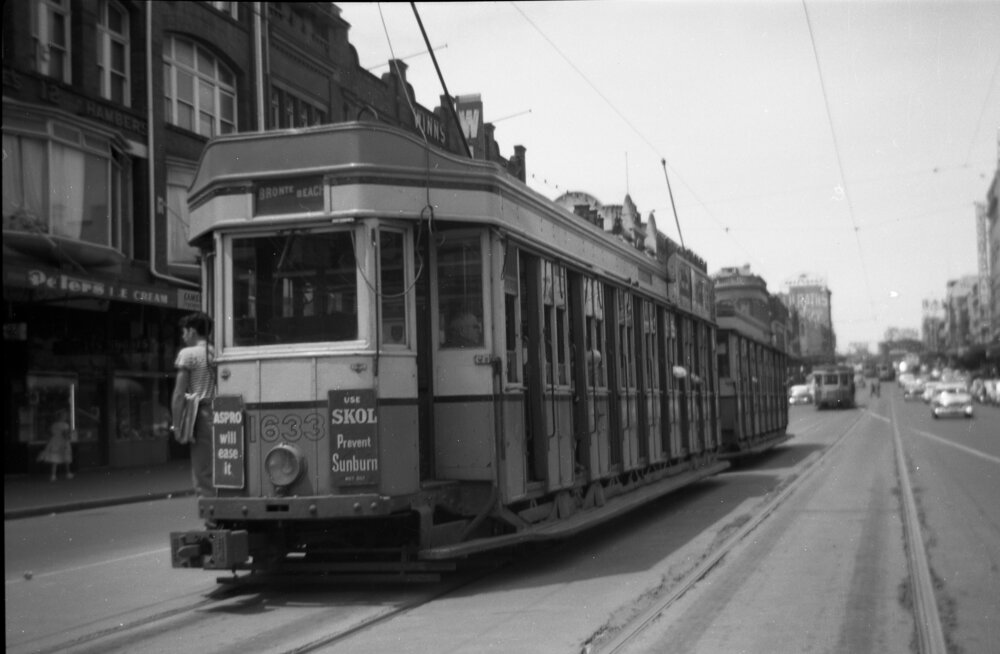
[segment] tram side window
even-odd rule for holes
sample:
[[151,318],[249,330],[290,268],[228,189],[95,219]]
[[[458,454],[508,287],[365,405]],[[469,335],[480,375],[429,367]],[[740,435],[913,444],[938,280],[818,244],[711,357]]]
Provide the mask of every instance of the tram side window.
[[381,329],[380,342],[386,344],[405,345],[407,341],[406,336],[406,284],[403,234],[397,231],[381,229],[379,233],[379,292],[381,304]]
[[604,361],[606,352],[605,341],[604,312],[604,287],[595,280],[589,278],[584,280],[584,305],[586,336],[586,356],[588,385],[593,388],[606,388],[606,378]]
[[733,376],[730,370],[729,342],[725,338],[719,342],[717,348],[717,362],[718,376],[721,378],[729,378]]
[[634,358],[633,297],[627,291],[620,290],[616,293],[618,301],[619,345],[620,349],[619,364],[619,388],[624,389],[634,389],[636,386]]
[[479,234],[466,237],[451,237],[437,248],[437,280],[439,295],[438,317],[442,332],[440,338],[440,346],[450,348],[479,347],[484,346],[483,319],[483,294],[482,255]]
[[232,249],[232,269],[227,276],[232,280],[233,314],[235,318],[233,345],[242,346],[353,340],[358,339],[357,272],[352,238],[348,232],[329,232],[314,234],[269,235],[234,239]]
[[642,303],[644,351],[644,363],[647,388],[654,391],[659,390],[659,376],[657,366],[659,360],[656,313],[656,306],[648,302]]
[[505,329],[506,355],[505,368],[508,383],[523,383],[522,370],[522,352],[519,346],[521,342],[521,326],[519,292],[519,250],[514,246],[506,243],[504,257],[503,282],[505,313]]
[[545,373],[545,383],[564,386],[569,384],[568,343],[566,331],[568,327],[566,313],[567,279],[565,269],[557,264],[546,261],[543,266],[544,330],[546,366]]

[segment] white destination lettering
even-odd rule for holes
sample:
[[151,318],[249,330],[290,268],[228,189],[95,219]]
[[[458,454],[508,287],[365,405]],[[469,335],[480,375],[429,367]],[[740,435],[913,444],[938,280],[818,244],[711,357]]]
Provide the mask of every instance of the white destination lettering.
[[274,199],[286,196],[294,193],[294,187],[290,185],[282,185],[284,186],[265,187],[259,188],[258,199],[263,200]]
[[301,198],[315,198],[322,197],[322,185],[315,185],[310,187],[299,189],[296,193],[296,197]]

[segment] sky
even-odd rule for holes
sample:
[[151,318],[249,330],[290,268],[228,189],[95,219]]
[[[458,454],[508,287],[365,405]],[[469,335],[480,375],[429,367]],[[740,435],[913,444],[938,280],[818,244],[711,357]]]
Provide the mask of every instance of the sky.
[[[628,193],[645,219],[654,211],[659,230],[705,258],[709,271],[748,264],[774,294],[802,273],[826,279],[839,351],[864,342],[874,351],[889,327],[920,329],[922,300],[944,298],[947,281],[978,272],[974,203],[983,202],[1000,160],[1000,0],[873,1],[693,0],[628,2],[415,3],[450,95],[481,94],[486,122],[494,122],[502,155],[510,157],[516,144],[526,146],[527,184],[551,200],[568,191],[586,191],[604,204],[620,204]],[[439,104],[442,89],[410,3],[338,3],[362,66],[381,76],[392,57],[403,59],[418,103],[431,110]],[[671,207],[667,175],[676,205],[677,221]]]

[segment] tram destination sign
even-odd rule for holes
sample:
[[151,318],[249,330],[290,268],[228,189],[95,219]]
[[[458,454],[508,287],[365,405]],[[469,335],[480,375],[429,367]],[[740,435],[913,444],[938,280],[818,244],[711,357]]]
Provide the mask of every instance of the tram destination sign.
[[218,488],[243,489],[245,485],[245,414],[242,398],[238,396],[217,396],[212,403],[212,415],[213,485]]
[[331,464],[331,483],[333,487],[342,486],[373,485],[380,481],[378,449],[378,416],[375,393],[372,389],[358,390],[329,391],[329,413]]
[[287,178],[261,181],[254,183],[254,216],[322,212],[324,207],[323,176],[311,176],[302,178]]

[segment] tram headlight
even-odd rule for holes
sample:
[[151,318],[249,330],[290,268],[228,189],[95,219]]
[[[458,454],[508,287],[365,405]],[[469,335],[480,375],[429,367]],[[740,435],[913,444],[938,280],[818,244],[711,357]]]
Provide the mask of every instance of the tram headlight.
[[302,454],[295,446],[282,443],[271,450],[265,457],[265,468],[272,483],[277,487],[287,487],[294,483],[302,473],[304,466],[304,460]]

